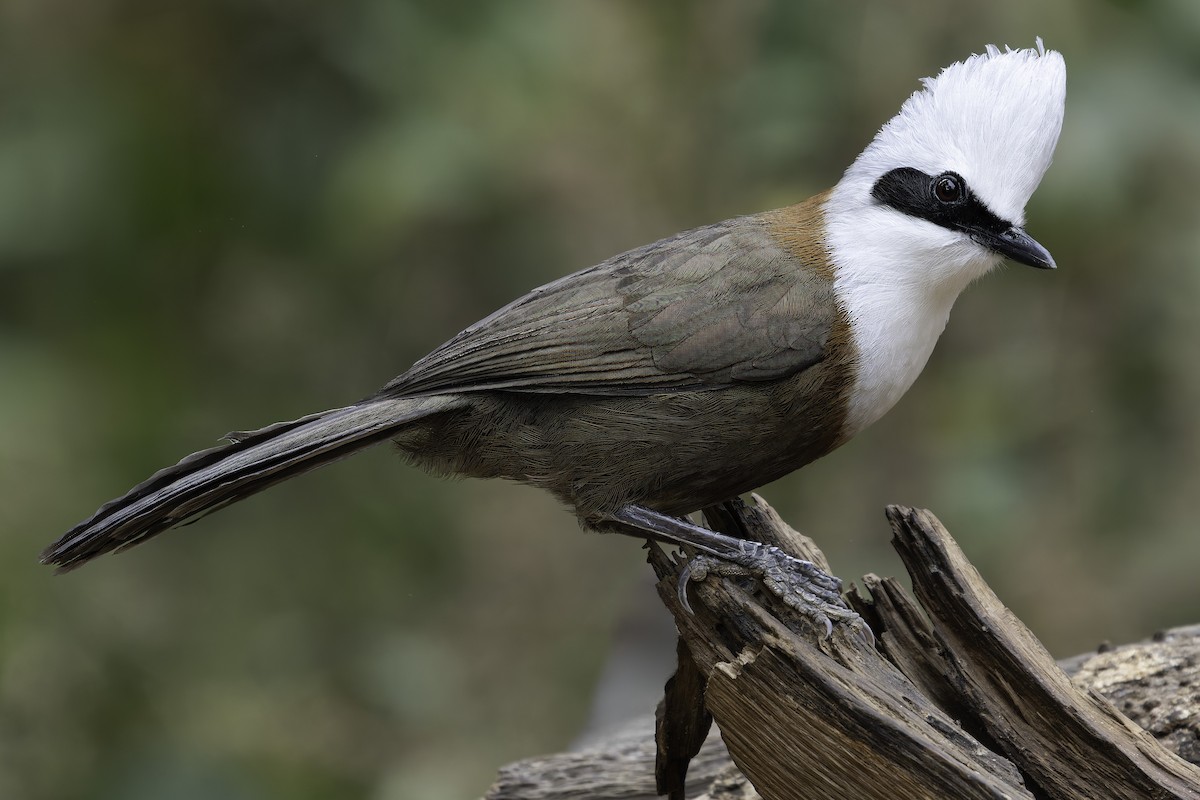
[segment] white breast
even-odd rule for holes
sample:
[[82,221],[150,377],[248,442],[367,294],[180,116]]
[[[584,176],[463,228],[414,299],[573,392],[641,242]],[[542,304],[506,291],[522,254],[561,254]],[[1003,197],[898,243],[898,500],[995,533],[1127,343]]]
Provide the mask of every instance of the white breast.
[[886,413],[912,385],[928,360],[948,320],[955,299],[970,281],[988,271],[999,259],[985,255],[952,232],[884,208],[859,207],[852,213],[826,214],[826,233],[835,270],[834,293],[848,315],[857,352],[856,377],[850,400],[844,435],[854,435]]
[[846,428],[847,435],[854,435],[877,420],[890,409],[911,386],[927,362],[948,319],[950,306],[930,308],[919,294],[894,287],[880,287],[855,283],[835,284],[835,292],[851,319],[851,328],[857,352],[856,378],[850,398]]

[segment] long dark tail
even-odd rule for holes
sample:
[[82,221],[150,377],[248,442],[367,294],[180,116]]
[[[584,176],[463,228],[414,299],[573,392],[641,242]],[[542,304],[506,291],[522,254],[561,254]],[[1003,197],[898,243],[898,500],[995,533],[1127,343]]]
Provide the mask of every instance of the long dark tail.
[[229,443],[189,455],[175,465],[158,472],[122,496],[103,505],[92,517],[77,525],[41,553],[41,562],[58,566],[60,572],[73,569],[102,554],[130,547],[170,528],[250,496],[277,483],[387,439],[411,422],[460,407],[466,402],[457,396],[376,399],[278,424],[252,432],[228,434]]

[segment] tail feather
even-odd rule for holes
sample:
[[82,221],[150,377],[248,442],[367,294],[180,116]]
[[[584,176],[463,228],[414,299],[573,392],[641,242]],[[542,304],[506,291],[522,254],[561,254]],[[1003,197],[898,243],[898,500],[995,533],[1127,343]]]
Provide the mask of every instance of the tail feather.
[[126,549],[157,534],[249,496],[290,477],[331,462],[394,436],[401,428],[417,420],[461,407],[465,401],[455,396],[377,399],[276,424],[254,431],[228,434],[226,444],[191,454],[173,466],[161,470],[123,495],[101,506],[93,516],[73,528],[41,553],[41,562],[58,566],[58,572],[69,571],[104,553]]

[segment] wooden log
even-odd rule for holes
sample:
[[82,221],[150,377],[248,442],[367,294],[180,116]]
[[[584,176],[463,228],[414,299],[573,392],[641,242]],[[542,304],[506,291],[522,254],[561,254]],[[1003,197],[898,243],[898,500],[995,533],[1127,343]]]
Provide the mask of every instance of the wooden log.
[[[660,577],[660,596],[674,614],[691,662],[679,682],[689,688],[661,707],[659,750],[649,736],[651,724],[583,751],[505,766],[488,800],[540,799],[609,800],[655,797],[655,756],[662,779],[664,753],[672,753],[675,797],[680,797],[681,755],[697,743],[700,687],[725,741],[712,734],[692,762],[685,796],[710,800],[794,798],[1151,797],[1200,798],[1200,771],[1173,753],[1199,760],[1200,727],[1200,626],[1167,632],[1149,641],[1068,660],[1073,682],[987,587],[932,514],[893,506],[888,512],[913,582],[916,602],[895,581],[866,576],[866,594],[851,593],[852,603],[876,632],[874,639],[851,626],[838,626],[832,637],[749,580],[713,576],[691,587],[693,615],[681,607],[675,585],[679,564],[652,546],[650,559]],[[820,553],[758,498],[755,506],[735,503],[705,512],[709,525],[725,533],[767,541],[820,563]],[[672,745],[663,730],[691,731]],[[1136,727],[1118,707],[1149,731]]]
[[999,746],[1048,797],[1065,800],[1161,798],[1174,797],[1200,800],[1200,770],[1167,750],[1097,693],[1083,691],[1070,680],[1028,628],[1006,608],[967,560],[940,522],[929,511],[893,506],[887,510],[895,534],[893,541],[913,580],[913,591],[929,618],[934,641],[945,655],[946,679]]
[[[487,800],[655,800],[659,797],[655,781],[655,719],[648,715],[634,721],[609,738],[578,751],[527,759],[502,768],[496,781],[486,794]],[[713,733],[692,761],[688,775],[687,797],[695,798],[708,792],[721,775],[732,766],[720,736]],[[735,781],[744,786],[745,780]]]
[[1134,723],[1151,734],[1170,751],[1193,764],[1200,764],[1200,645],[1200,624],[1157,633],[1148,641],[1115,649],[1106,646],[1096,653],[1068,660],[1064,666],[1077,685],[1101,694]]
[[657,793],[673,800],[686,800],[686,779],[691,761],[704,745],[712,723],[712,716],[705,704],[705,679],[692,657],[686,642],[682,638],[677,641],[677,669],[664,687],[664,697],[656,711],[655,739],[657,747],[655,774]]
[[[826,640],[825,630],[758,587],[751,579],[713,578],[692,586],[694,614],[686,612],[678,597],[675,565],[661,555],[650,559],[660,577],[660,596],[672,612],[697,665],[708,678],[706,698],[734,762],[763,798],[930,798],[1028,798],[1016,769],[968,736],[877,651],[869,631],[841,626]],[[790,538],[778,516],[738,503],[725,504],[725,515],[706,514],[709,523],[725,533],[778,544]]]

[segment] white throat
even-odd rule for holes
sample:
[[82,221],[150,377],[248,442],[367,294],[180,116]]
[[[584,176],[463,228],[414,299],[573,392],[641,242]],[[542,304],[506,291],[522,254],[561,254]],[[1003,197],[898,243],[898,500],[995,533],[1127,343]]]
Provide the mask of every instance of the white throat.
[[[989,271],[1000,259],[966,246],[947,230],[940,247],[930,249],[931,239],[941,235],[932,223],[919,222],[886,208],[846,203],[836,189],[826,206],[826,234],[835,271],[834,293],[849,319],[857,356],[855,381],[850,396],[844,436],[853,436],[885,414],[912,385],[928,360],[948,320],[954,301],[971,281]],[[914,236],[913,226],[929,227]]]

